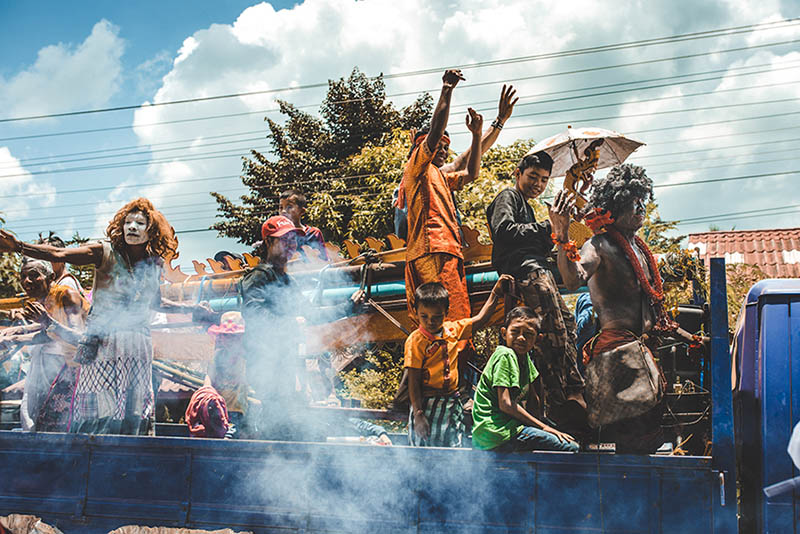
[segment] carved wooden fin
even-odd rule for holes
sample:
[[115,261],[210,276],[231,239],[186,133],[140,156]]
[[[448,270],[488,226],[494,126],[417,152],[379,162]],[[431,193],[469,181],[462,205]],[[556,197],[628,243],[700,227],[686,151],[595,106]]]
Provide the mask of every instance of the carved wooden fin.
[[204,276],[210,274],[205,270],[207,269],[206,265],[202,263],[192,259],[192,263],[196,272],[198,276]]
[[386,235],[390,245],[390,249],[395,250],[393,249],[398,249],[406,247],[406,241],[400,238],[394,233],[389,233],[391,234]]
[[246,252],[242,255],[245,259],[246,265],[245,267],[254,267],[260,263],[260,259],[257,257],[252,255],[252,254]]
[[163,278],[168,282],[181,284],[191,277],[181,271],[180,266],[173,267],[172,262],[179,256],[175,255],[164,262]]
[[327,251],[329,258],[331,262],[335,262],[340,261],[346,259],[341,249],[337,246],[329,242],[325,242],[325,247]]
[[224,259],[226,263],[230,270],[234,271],[241,270],[244,268],[242,261],[237,258],[234,258],[230,256],[225,256]]
[[206,260],[214,273],[218,273],[225,272],[226,270],[224,264],[211,258],[207,258]]
[[345,240],[342,244],[346,247],[346,251],[350,259],[355,258],[360,254],[360,246],[352,241],[350,240]]
[[578,248],[579,248],[594,235],[590,228],[583,223],[572,220],[570,223],[568,232],[570,240],[574,240]]
[[374,250],[379,253],[383,251],[386,247],[385,243],[381,240],[371,237],[366,237],[365,240],[368,246]]
[[461,228],[464,238],[462,250],[465,262],[491,261],[492,245],[485,245],[479,242],[479,232],[468,226],[462,224]]

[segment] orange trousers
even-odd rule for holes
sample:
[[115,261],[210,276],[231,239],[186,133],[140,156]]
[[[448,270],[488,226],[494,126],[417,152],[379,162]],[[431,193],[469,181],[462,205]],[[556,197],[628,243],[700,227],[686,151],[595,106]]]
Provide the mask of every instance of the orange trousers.
[[467,289],[463,259],[446,253],[432,253],[418,258],[410,262],[406,262],[405,273],[405,284],[409,314],[416,320],[416,315],[414,311],[414,299],[416,288],[427,282],[441,282],[449,294],[449,309],[445,320],[453,321],[471,317],[471,309]]

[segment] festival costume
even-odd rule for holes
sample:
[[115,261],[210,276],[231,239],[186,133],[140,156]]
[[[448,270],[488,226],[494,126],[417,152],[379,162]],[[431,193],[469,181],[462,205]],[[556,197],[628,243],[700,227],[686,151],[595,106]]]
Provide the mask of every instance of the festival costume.
[[562,442],[554,435],[539,428],[527,426],[504,413],[500,409],[497,387],[504,387],[510,390],[512,401],[520,404],[527,399],[529,390],[539,373],[529,355],[522,357],[522,366],[514,350],[504,346],[498,346],[486,365],[479,381],[475,394],[473,408],[473,446],[478,449],[505,452],[541,450],[550,450],[574,452],[578,449],[576,444]]
[[542,378],[547,415],[558,423],[562,417],[561,411],[569,396],[583,392],[584,382],[577,365],[576,330],[574,317],[561,296],[552,273],[545,266],[546,257],[552,252],[551,227],[550,221],[536,222],[535,213],[522,194],[515,188],[508,188],[498,194],[487,209],[487,216],[493,241],[492,263],[499,273],[514,276],[525,305],[533,309],[542,320],[534,353]]
[[[405,278],[408,309],[410,314],[414,314],[414,290],[420,285],[427,282],[441,282],[449,290],[450,304],[447,317],[450,321],[470,317],[469,297],[464,273],[460,231],[452,191],[461,189],[465,172],[443,172],[431,163],[434,155],[429,149],[423,136],[414,149],[405,167],[397,202],[397,208],[408,208],[408,231]],[[419,260],[433,255],[439,256],[433,264]],[[436,271],[439,266],[444,271]]]
[[[24,431],[67,432],[71,422],[73,398],[77,376],[77,366],[68,364],[75,354],[75,347],[63,341],[56,339],[46,343],[32,346],[29,372],[26,377],[20,413],[22,427]],[[49,315],[56,321],[64,325],[69,325],[66,309],[66,302],[70,289],[65,286],[53,284],[43,304]],[[81,306],[84,318],[89,309],[88,303],[81,298]],[[75,325],[79,330],[83,325]]]
[[[664,396],[662,401],[646,412],[638,416],[617,422],[601,428],[601,440],[616,442],[616,453],[653,454],[663,443],[663,433],[661,427],[661,421],[665,406]],[[638,339],[634,333],[628,330],[616,329],[604,329],[594,338],[585,344],[583,350],[584,362],[588,363],[593,356],[607,352]],[[659,384],[662,394],[665,389],[663,374]],[[648,355],[652,358],[652,352],[647,348]]]
[[409,417],[409,443],[413,446],[431,446],[460,447],[464,428],[461,400],[458,394],[458,353],[466,347],[472,335],[472,318],[455,321],[444,321],[441,336],[437,337],[421,328],[414,331],[410,334],[405,343],[404,367],[417,369],[421,369],[423,405],[421,407],[430,425],[431,431],[428,439],[421,439],[414,430],[414,407],[410,406]]
[[159,289],[163,262],[160,257],[147,257],[131,265],[125,256],[113,248],[109,241],[102,241],[103,253],[102,260],[95,272],[92,309],[87,323],[87,336],[96,338],[98,342],[96,357],[89,361],[80,361],[81,365],[76,393],[73,432],[100,434],[145,434],[152,431],[151,424],[154,417],[154,396],[152,378],[153,347],[149,328],[153,305],[160,296]]

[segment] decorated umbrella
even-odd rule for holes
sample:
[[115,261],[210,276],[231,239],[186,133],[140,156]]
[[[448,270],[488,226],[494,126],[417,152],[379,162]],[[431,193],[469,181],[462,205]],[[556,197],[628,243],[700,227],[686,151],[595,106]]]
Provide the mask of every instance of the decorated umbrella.
[[617,132],[601,128],[590,127],[574,129],[569,125],[566,131],[545,139],[534,146],[526,155],[544,152],[551,156],[553,162],[552,177],[565,176],[563,188],[573,193],[575,198],[574,220],[570,225],[570,239],[576,242],[579,248],[600,226],[595,227],[590,217],[585,220],[589,226],[582,224],[585,214],[584,209],[588,201],[586,196],[593,183],[595,170],[612,166],[624,162],[628,156],[644,143],[628,138]]
[[527,154],[532,154],[544,151],[553,158],[554,164],[550,176],[557,177],[566,175],[567,171],[587,155],[586,149],[597,150],[598,156],[595,169],[600,169],[623,163],[629,155],[645,143],[628,138],[617,132],[601,128],[588,127],[582,128],[573,128],[569,125],[566,131],[547,138],[535,145]]

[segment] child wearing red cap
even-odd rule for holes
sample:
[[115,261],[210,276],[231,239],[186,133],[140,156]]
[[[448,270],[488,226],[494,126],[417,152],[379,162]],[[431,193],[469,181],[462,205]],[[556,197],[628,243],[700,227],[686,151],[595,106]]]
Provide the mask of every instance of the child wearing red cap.
[[262,439],[275,439],[290,440],[306,438],[312,430],[310,421],[305,421],[301,408],[306,402],[297,385],[298,377],[303,376],[305,363],[299,352],[299,346],[303,341],[303,318],[311,322],[336,319],[346,314],[359,299],[354,299],[332,310],[315,308],[304,298],[298,285],[286,271],[286,265],[296,250],[296,239],[303,234],[287,217],[273,215],[262,226],[263,244],[260,263],[243,276],[240,283],[240,292],[242,299],[242,313],[245,323],[244,345],[247,362],[247,380],[262,404],[258,425]]

